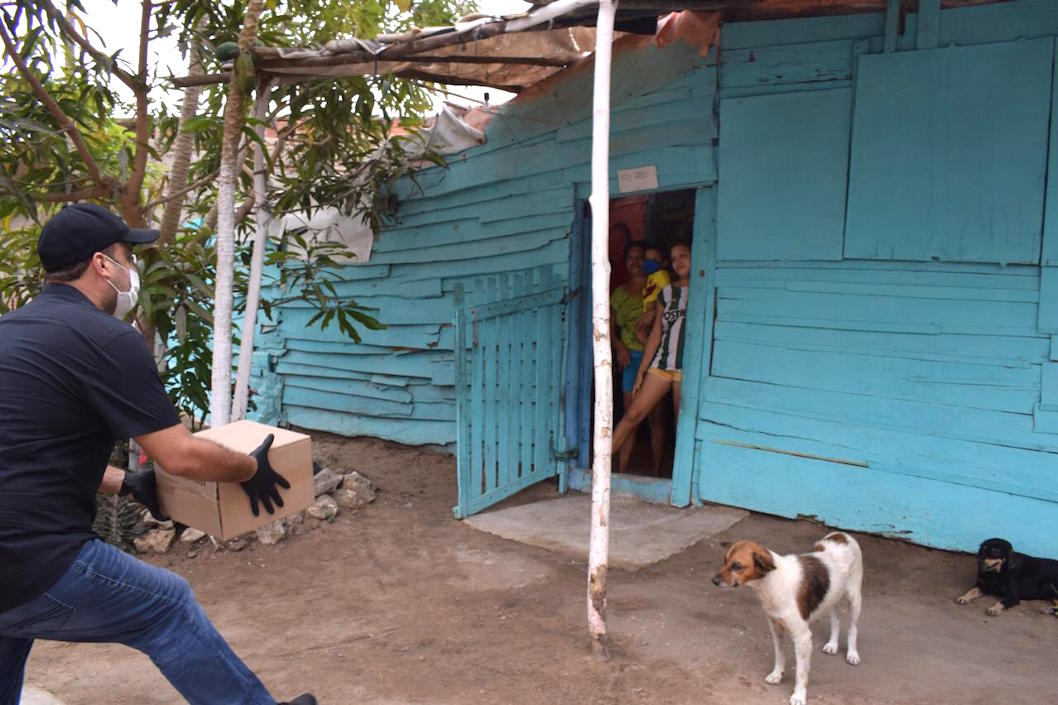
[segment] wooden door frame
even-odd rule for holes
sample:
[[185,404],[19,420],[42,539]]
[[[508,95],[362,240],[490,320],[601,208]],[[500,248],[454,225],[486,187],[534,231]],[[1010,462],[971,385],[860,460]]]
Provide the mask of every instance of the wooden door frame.
[[[613,472],[611,483],[612,492],[631,494],[646,501],[681,507],[700,503],[698,487],[699,464],[696,460],[696,434],[704,365],[708,365],[711,357],[715,288],[713,281],[715,269],[715,183],[709,182],[635,193],[640,195],[679,190],[696,190],[692,246],[692,270],[687,319],[705,321],[703,326],[691,326],[687,331],[679,420],[677,424],[672,478],[651,478]],[[577,439],[577,458],[571,462],[568,483],[570,489],[589,491],[591,487],[591,471],[590,467],[592,348],[586,344],[590,331],[590,257],[588,231],[589,218],[585,214],[587,200],[579,188],[575,190],[574,219],[570,236],[570,289],[579,289],[579,305],[573,306],[568,321],[566,368],[565,426],[568,439]]]
[[696,189],[694,222],[692,233],[692,256],[687,321],[702,321],[701,325],[689,325],[685,334],[684,366],[681,387],[680,420],[677,424],[672,489],[670,503],[674,506],[700,505],[700,475],[704,459],[701,455],[697,438],[701,395],[711,362],[715,321],[716,223],[716,184],[706,184]]

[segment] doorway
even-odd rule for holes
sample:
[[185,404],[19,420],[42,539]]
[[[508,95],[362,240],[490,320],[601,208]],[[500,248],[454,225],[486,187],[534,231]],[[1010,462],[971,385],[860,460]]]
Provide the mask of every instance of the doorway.
[[[644,278],[642,273],[629,271],[627,254],[635,260],[648,253],[651,260],[661,259],[662,272],[669,266],[670,245],[680,241],[690,243],[696,241],[695,212],[700,189],[684,189],[641,194],[611,199],[609,256],[611,268],[611,294],[622,288],[628,296],[618,295],[618,299],[643,298],[638,284]],[[614,449],[613,480],[615,491],[625,490],[651,501],[668,502],[678,494],[672,484],[679,421],[670,391],[654,408],[653,417],[643,421],[631,437],[629,448],[622,464],[618,448]],[[580,311],[571,315],[569,372],[567,382],[567,418],[567,437],[576,440],[579,472],[570,474],[570,487],[576,489],[590,487],[590,467],[594,399],[590,295],[581,296]],[[575,223],[571,277],[580,283],[582,292],[590,292],[590,214],[585,203]],[[629,380],[625,376],[615,353],[614,382],[614,424],[618,424],[631,398]],[[620,329],[623,343],[631,343],[637,336],[642,344],[643,330],[635,337]],[[677,480],[689,485],[690,475]],[[635,303],[624,300],[630,310]],[[643,316],[649,314],[649,302]],[[688,493],[681,489],[680,497]]]

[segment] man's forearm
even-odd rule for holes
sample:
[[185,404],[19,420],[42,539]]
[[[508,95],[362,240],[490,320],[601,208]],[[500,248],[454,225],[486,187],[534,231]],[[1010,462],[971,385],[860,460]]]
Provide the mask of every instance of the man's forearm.
[[249,455],[235,451],[214,442],[191,435],[183,425],[176,424],[168,428],[136,437],[137,443],[159,467],[174,475],[202,481],[239,482],[250,479],[257,472],[257,460]]
[[247,480],[253,476],[257,469],[257,462],[253,457],[230,449],[215,442],[199,438],[194,438],[188,446],[189,456],[180,475],[190,479],[223,482],[239,482]]
[[110,495],[115,495],[119,493],[125,476],[125,471],[119,468],[112,466],[107,466],[101,483],[98,489],[99,493]]

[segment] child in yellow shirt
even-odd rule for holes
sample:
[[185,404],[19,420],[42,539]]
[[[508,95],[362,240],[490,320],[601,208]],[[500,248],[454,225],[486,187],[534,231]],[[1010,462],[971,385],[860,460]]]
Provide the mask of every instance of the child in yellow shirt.
[[637,336],[645,339],[651,329],[656,314],[658,294],[672,282],[668,271],[664,266],[664,254],[660,246],[651,245],[646,248],[643,270],[648,276],[642,292],[644,314],[636,320]]

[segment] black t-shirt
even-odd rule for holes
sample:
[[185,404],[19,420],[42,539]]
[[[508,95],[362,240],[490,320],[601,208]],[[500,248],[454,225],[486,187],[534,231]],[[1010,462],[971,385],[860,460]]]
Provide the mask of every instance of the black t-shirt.
[[151,354],[138,331],[100,310],[74,287],[51,283],[34,301],[0,318],[0,613],[39,596],[65,573],[86,541],[94,537],[95,497],[116,440],[133,437],[178,425],[179,415],[166,395]]

